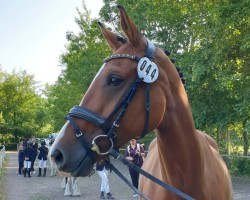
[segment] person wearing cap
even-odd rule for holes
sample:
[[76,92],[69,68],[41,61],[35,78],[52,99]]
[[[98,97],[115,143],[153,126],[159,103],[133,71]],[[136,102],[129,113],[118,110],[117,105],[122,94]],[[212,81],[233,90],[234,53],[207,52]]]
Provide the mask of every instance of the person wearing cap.
[[27,147],[23,150],[24,152],[24,176],[25,178],[27,173],[28,173],[28,177],[32,177],[30,175],[31,168],[31,164],[34,152],[33,148],[32,147],[32,142],[28,142],[28,143]]
[[[141,167],[143,163],[143,157],[145,157],[145,152],[143,147],[138,143],[137,142],[135,138],[133,138],[128,142],[130,143],[126,149],[125,155],[126,159],[130,161],[135,165],[141,168]],[[139,173],[135,170],[131,168],[129,168],[129,171],[133,186],[137,189],[138,189]],[[139,195],[135,193],[133,196],[134,198],[138,196]]]
[[46,175],[46,164],[48,152],[49,151],[47,147],[46,146],[45,147],[46,143],[43,139],[41,142],[41,145],[38,149],[39,153],[38,157],[39,163],[38,161],[39,172],[38,177],[41,177],[42,167],[44,170],[43,177],[47,176]]

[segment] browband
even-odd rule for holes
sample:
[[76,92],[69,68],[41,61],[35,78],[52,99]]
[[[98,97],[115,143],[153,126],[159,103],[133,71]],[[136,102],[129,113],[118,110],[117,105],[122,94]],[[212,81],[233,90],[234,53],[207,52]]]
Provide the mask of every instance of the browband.
[[113,59],[117,59],[124,58],[135,60],[137,62],[141,61],[140,60],[140,58],[136,56],[129,54],[114,54],[109,57],[103,60],[104,63],[105,61],[105,63]]
[[[137,62],[139,62],[141,58],[140,57],[129,54],[114,54],[109,57],[104,59],[103,62],[105,62],[105,63],[111,60],[115,59],[119,59],[124,58],[131,59]],[[146,38],[147,44],[146,52],[145,53],[144,57],[146,57],[150,59],[151,61],[152,59],[152,58],[155,52],[155,46],[152,41],[151,41]]]

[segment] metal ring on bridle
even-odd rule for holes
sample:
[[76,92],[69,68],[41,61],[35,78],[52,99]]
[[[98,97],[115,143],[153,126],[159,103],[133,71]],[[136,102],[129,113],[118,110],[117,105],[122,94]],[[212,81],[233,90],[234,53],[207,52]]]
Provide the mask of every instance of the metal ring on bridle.
[[95,142],[95,141],[97,138],[106,137],[108,140],[109,138],[109,140],[111,144],[110,148],[113,148],[113,142],[112,138],[107,137],[107,135],[99,135],[97,136],[93,139],[92,144],[91,150],[95,152],[99,155],[108,155],[109,153],[109,149],[108,151],[103,153],[99,151],[101,150],[99,148],[98,146]]

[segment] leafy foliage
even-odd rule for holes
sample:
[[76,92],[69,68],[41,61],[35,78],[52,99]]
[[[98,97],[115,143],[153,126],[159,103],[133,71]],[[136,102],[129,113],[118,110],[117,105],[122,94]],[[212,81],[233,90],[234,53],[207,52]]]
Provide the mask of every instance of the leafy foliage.
[[[247,155],[249,147],[249,120],[250,112],[249,101],[250,97],[249,85],[250,87],[248,66],[249,62],[249,48],[250,40],[249,36],[250,26],[249,8],[250,8],[249,0],[238,1],[230,0],[217,1],[177,0],[170,1],[132,0],[118,0],[117,3],[124,6],[128,12],[145,36],[149,38],[163,48],[172,51],[171,56],[177,57],[177,64],[181,66],[186,78],[187,86],[187,91],[191,105],[195,122],[197,128],[203,130],[214,137],[217,141],[222,152],[229,153],[233,152],[231,142],[241,141],[240,144],[244,146],[244,155]],[[118,28],[118,21],[114,16],[115,10],[114,5],[109,3],[109,1],[104,1],[105,5],[99,14],[108,22],[112,20],[115,23],[114,30]]]
[[[163,50],[167,49],[171,51],[171,56],[177,57],[177,65],[181,66],[187,81],[187,91],[192,109],[196,127],[213,136],[217,141],[222,152],[227,153],[234,151],[234,147],[231,143],[244,146],[244,155],[248,153],[249,127],[249,75],[250,71],[248,70],[250,41],[249,32],[249,0],[238,1],[230,0],[217,1],[179,0],[168,1],[150,0],[117,0],[117,4],[123,5],[144,35],[159,45]],[[62,56],[63,71],[58,81],[51,89],[49,95],[49,104],[54,109],[51,109],[55,128],[59,129],[64,122],[64,117],[73,104],[78,103],[91,82],[103,60],[110,52],[102,38],[94,20],[90,19],[88,12],[83,4],[83,12],[78,11],[79,18],[75,19],[81,30],[80,34],[67,33],[69,43],[66,51]],[[112,1],[104,0],[104,5],[100,12],[100,18],[114,31],[119,35],[123,35],[119,28],[119,18],[117,14],[116,4]],[[150,135],[151,139],[155,136]]]
[[[216,139],[222,153],[240,153],[247,155],[249,150],[250,110],[249,98],[250,72],[249,68],[250,58],[250,13],[250,0],[237,1],[233,0],[210,1],[184,0],[161,1],[157,0],[116,0],[117,4],[123,5],[145,36],[152,40],[160,47],[171,51],[171,57],[177,58],[176,64],[181,67],[186,80],[187,92],[192,109],[194,120],[197,128],[205,131]],[[77,10],[78,16],[75,20],[81,31],[77,34],[70,32],[66,33],[67,42],[65,51],[61,56],[60,60],[62,71],[55,85],[46,85],[44,92],[48,98],[43,98],[37,94],[38,87],[32,77],[23,72],[8,74],[0,70],[0,133],[5,135],[13,133],[17,137],[36,133],[40,135],[50,132],[58,132],[65,122],[65,116],[72,106],[79,103],[101,65],[104,58],[112,53],[109,49],[100,32],[95,19],[90,19],[90,14],[83,1],[82,11]],[[100,11],[100,19],[119,35],[124,35],[120,31],[118,14],[114,1],[103,0],[104,5]],[[153,133],[144,139],[146,144],[155,137]]]
[[66,47],[66,51],[61,57],[61,61],[63,68],[62,72],[55,85],[51,86],[48,90],[48,99],[51,112],[50,114],[52,118],[53,123],[54,131],[58,131],[62,126],[65,122],[65,117],[70,108],[74,105],[79,103],[83,95],[89,86],[91,84],[92,80],[102,64],[103,59],[110,54],[110,50],[109,50],[100,33],[99,28],[96,21],[90,19],[89,14],[84,5],[83,7],[85,12],[83,13],[78,12],[79,18],[76,19],[76,23],[80,26],[81,32],[77,35],[71,32],[67,33],[66,37],[69,43]]
[[13,71],[10,75],[1,70],[0,95],[0,103],[1,119],[0,134],[3,135],[1,139],[11,138],[15,141],[17,141],[21,138],[26,138],[32,135],[44,134],[40,129],[48,122],[46,118],[45,99],[38,95],[36,91],[38,87],[33,79],[33,76],[28,75],[25,71],[18,71],[20,72]]

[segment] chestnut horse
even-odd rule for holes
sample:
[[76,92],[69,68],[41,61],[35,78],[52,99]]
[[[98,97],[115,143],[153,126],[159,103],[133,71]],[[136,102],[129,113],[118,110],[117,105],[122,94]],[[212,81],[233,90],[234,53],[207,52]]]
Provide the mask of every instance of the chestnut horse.
[[[60,135],[53,148],[52,157],[60,170],[70,173],[75,176],[88,176],[95,162],[107,154],[109,147],[120,148],[132,138],[142,136],[147,132],[155,130],[156,138],[151,145],[149,154],[144,162],[143,169],[159,179],[167,183],[198,200],[232,200],[232,194],[231,178],[226,166],[218,152],[216,143],[206,134],[196,130],[194,124],[188,98],[175,66],[160,48],[155,47],[151,41],[145,38],[127,14],[123,7],[117,6],[120,12],[121,28],[127,38],[118,36],[107,29],[99,22],[100,28],[109,46],[113,52],[112,56],[104,60],[104,64],[100,69],[79,105],[72,108],[67,116],[68,120],[60,131]],[[181,199],[177,195],[164,189],[147,178],[140,177],[139,189],[152,200]]]

